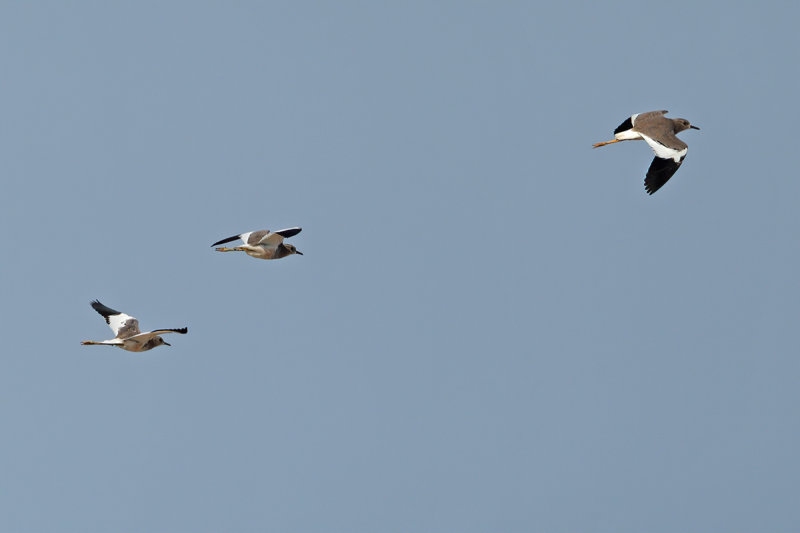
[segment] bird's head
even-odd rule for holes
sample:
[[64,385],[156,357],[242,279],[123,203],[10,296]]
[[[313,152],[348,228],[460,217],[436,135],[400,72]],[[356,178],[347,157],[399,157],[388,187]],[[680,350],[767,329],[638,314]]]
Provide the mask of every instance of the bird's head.
[[285,247],[288,251],[291,256],[291,254],[304,255],[302,252],[298,251],[294,245],[290,244],[284,244]]
[[164,339],[159,336],[158,336],[153,339],[155,342],[155,346],[165,345],[168,346],[172,346],[164,340]]
[[677,133],[689,129],[694,129],[698,130],[701,128],[691,125],[689,121],[682,118],[673,120],[674,128],[674,132]]

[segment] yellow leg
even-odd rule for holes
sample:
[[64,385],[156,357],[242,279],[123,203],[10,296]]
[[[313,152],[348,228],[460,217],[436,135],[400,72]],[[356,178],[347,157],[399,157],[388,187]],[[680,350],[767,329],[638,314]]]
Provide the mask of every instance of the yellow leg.
[[221,252],[237,251],[237,248],[229,248],[223,247],[219,247],[214,250]]
[[597,143],[593,144],[593,148],[595,148],[599,147],[618,142],[620,142],[619,138],[611,141]]

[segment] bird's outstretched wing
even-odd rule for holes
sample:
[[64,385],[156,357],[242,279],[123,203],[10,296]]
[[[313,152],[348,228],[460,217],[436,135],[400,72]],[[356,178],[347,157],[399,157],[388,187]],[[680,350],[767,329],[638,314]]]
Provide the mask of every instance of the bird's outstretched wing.
[[653,150],[656,156],[665,159],[669,158],[679,160],[686,156],[688,149],[688,145],[672,133],[665,135],[658,140],[656,140],[646,135],[640,133],[641,136]]
[[178,329],[161,329],[140,333],[136,335],[130,337],[126,339],[125,338],[126,342],[135,342],[139,344],[139,345],[143,345],[147,343],[152,339],[162,334],[171,333],[180,333],[184,334],[188,332],[188,328],[180,328]]
[[227,243],[242,238],[242,236],[240,235],[234,235],[236,236],[229,237],[221,240],[211,245],[211,247],[218,246],[218,245]]
[[142,346],[148,342],[152,339],[158,335],[152,332],[143,332],[125,339],[129,344],[134,343],[137,345]]
[[114,333],[116,338],[126,338],[140,333],[138,321],[136,318],[112,309],[99,302],[98,300],[93,300],[90,305],[94,309],[105,318],[106,322]]
[[248,239],[248,243],[253,244],[267,244],[272,246],[276,246],[282,243],[284,239],[298,234],[302,229],[298,227],[294,227],[275,231],[270,231],[264,230],[252,233]]
[[673,134],[669,134],[659,141],[642,134],[642,137],[654,151],[656,157],[653,160],[648,170],[645,180],[645,187],[647,194],[652,194],[662,187],[675,173],[683,161],[688,151],[688,145],[678,138]]
[[284,238],[289,238],[301,232],[303,228],[297,227],[288,228],[273,232],[280,235]]
[[240,239],[247,244],[254,246],[261,244],[276,246],[281,243],[284,239],[298,234],[303,229],[298,227],[293,227],[273,232],[269,230],[261,230],[249,232],[234,236],[218,241],[211,245],[212,247],[231,242],[235,240]]
[[182,328],[170,328],[153,330],[152,332],[147,332],[156,335],[168,333],[175,333],[184,334],[188,333],[188,327]]
[[661,118],[669,111],[665,110],[661,110],[657,111],[652,111],[635,114],[629,117],[614,130],[615,135],[632,129],[635,125],[639,126],[648,121],[654,119]]
[[666,110],[658,110],[654,111],[650,111],[636,114],[631,117],[633,125],[641,125],[645,122],[652,120],[663,120],[664,115],[669,112]]
[[651,195],[661,188],[675,173],[682,163],[683,158],[676,162],[674,159],[670,158],[667,159],[656,156],[653,160],[646,175],[644,182],[646,192]]

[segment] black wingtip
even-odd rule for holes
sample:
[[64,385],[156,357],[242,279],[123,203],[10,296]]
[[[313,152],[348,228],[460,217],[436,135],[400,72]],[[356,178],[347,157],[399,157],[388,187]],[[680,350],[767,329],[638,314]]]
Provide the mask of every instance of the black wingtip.
[[680,166],[683,160],[676,162],[674,159],[655,157],[650,166],[644,181],[645,190],[650,196],[657,191],[672,177]]
[[211,247],[218,246],[218,245],[227,243],[235,240],[240,239],[240,235],[236,235],[231,237],[223,239],[211,245]]
[[302,228],[298,227],[293,227],[295,228],[289,228],[281,230],[274,232],[285,238],[288,238],[293,236],[296,235],[302,231]]
[[120,312],[110,308],[101,303],[99,300],[94,300],[90,302],[91,307],[105,318],[107,323],[109,322],[109,316],[121,314]]

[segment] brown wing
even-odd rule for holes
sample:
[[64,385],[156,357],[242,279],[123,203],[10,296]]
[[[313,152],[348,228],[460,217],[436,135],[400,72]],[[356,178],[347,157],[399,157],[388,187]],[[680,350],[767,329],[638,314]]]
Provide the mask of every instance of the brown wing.
[[666,110],[659,110],[657,111],[652,111],[641,113],[639,113],[634,121],[637,125],[641,119],[641,121],[646,121],[656,119],[661,119],[665,117],[663,116],[669,112]]
[[250,233],[247,240],[247,244],[254,246],[264,243],[265,241],[268,242],[272,239],[271,235],[275,235],[268,230],[258,230]]

